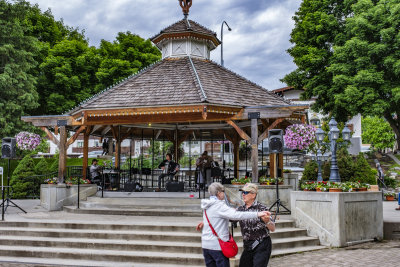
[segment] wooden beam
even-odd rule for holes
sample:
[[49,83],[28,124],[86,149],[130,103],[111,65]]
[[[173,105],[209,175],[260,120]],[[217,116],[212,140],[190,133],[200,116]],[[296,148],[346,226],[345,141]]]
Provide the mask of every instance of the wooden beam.
[[60,143],[56,137],[55,138],[54,134],[49,131],[47,127],[41,126],[43,127],[40,127],[47,135],[50,140],[59,148],[60,144]]
[[232,121],[230,120],[226,120],[227,124],[231,125],[244,140],[251,141],[251,138],[238,126]]
[[83,163],[82,174],[84,179],[85,179],[89,176],[87,176],[88,162],[88,151],[89,141],[90,133],[89,135],[87,129],[84,134],[83,154]]
[[118,130],[115,128],[117,127],[111,126],[112,134],[114,139],[117,140],[118,138]]
[[78,121],[77,121],[71,116],[65,115],[61,115],[59,116],[25,116],[21,117],[21,120],[31,123],[35,126],[37,127],[48,126],[54,127],[58,125],[58,123],[57,122],[61,120],[66,121],[68,127],[69,126],[78,126],[82,125],[82,122]]
[[102,137],[103,136],[108,133],[111,129],[111,127],[110,126],[106,126],[101,133]]
[[261,119],[261,121],[264,127],[267,128],[270,126],[269,119]]
[[81,126],[69,140],[67,141],[66,146],[67,148],[76,140],[80,133],[86,129],[86,126]]

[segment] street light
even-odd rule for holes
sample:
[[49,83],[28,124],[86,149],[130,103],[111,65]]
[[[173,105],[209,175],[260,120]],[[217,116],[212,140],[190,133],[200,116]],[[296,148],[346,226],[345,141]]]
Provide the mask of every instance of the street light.
[[[329,123],[329,126],[330,130],[328,135],[331,147],[331,161],[330,176],[329,180],[332,182],[340,182],[339,167],[338,169],[336,153],[337,141],[339,138],[340,130],[338,129],[336,120],[332,117]],[[316,132],[316,135],[317,141],[322,144],[325,137],[325,132],[320,128],[318,128]],[[349,128],[346,125],[342,131],[342,137],[344,141],[349,141],[351,132]],[[318,182],[320,178],[321,180],[322,182],[322,177],[318,176]]]
[[223,28],[224,24],[227,26],[229,31],[233,30],[229,27],[229,26],[226,21],[223,21],[221,25],[221,66],[224,66],[223,53]]

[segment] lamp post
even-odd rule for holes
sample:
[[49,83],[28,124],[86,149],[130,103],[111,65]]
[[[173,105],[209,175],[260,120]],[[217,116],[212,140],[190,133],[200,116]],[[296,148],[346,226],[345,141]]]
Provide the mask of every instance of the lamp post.
[[229,27],[229,26],[226,21],[223,21],[221,25],[221,66],[224,66],[223,53],[223,28],[224,24],[227,26],[229,31],[233,30]]
[[318,173],[317,182],[321,182],[323,181],[321,167],[322,154],[320,149],[317,150],[316,158],[318,166]]
[[[330,176],[329,180],[332,182],[340,182],[339,167],[338,169],[336,154],[337,141],[339,137],[340,130],[337,127],[337,123],[333,116],[329,122],[329,126],[330,130],[328,135],[330,143],[331,151],[331,161]],[[322,144],[325,137],[325,132],[320,128],[318,128],[316,132],[317,141]],[[344,141],[349,141],[350,139],[350,135],[351,131],[350,130],[346,125],[342,132],[342,137]],[[317,179],[320,179],[319,175]],[[321,176],[321,180],[322,182],[322,178]]]

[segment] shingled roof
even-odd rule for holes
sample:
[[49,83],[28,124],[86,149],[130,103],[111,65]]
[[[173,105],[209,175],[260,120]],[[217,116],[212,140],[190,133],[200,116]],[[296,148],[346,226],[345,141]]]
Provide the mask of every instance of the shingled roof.
[[211,61],[186,57],[180,58],[167,58],[154,64],[138,74],[127,79],[115,86],[91,99],[68,113],[73,114],[81,110],[146,107],[151,107],[204,104],[205,103],[236,107],[260,106],[269,105],[275,106],[289,105],[289,102],[262,87]]
[[207,28],[192,20],[189,20],[185,18],[161,30],[159,34],[157,34],[151,38],[150,38],[152,41],[158,37],[159,35],[169,33],[179,33],[184,32],[191,31],[207,35],[215,36],[216,38],[216,33]]

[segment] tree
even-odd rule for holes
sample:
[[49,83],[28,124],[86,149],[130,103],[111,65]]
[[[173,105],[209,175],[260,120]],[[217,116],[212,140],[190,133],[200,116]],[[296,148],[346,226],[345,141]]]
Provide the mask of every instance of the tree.
[[366,143],[370,143],[372,147],[377,149],[382,150],[386,148],[393,148],[396,139],[394,134],[389,124],[385,119],[378,117],[364,117],[362,120],[362,140]]
[[103,40],[101,42],[99,52],[102,59],[96,75],[100,83],[96,87],[96,91],[99,91],[113,84],[147,66],[160,59],[161,55],[159,50],[154,46],[152,44],[150,40],[145,40],[139,36],[128,31],[127,33],[120,32],[113,43]]
[[346,121],[349,117],[360,113],[364,116],[373,115],[383,117],[388,121],[392,129],[397,136],[397,142],[400,147],[400,58],[398,30],[400,22],[399,0],[352,0],[344,1],[324,0],[304,0],[294,18],[295,26],[291,35],[291,42],[296,45],[288,50],[298,68],[284,77],[283,81],[292,86],[306,88],[303,98],[317,97],[312,109],[326,113],[332,113],[340,121]]
[[25,35],[25,29],[22,25],[21,22],[26,15],[26,11],[20,1],[13,5],[3,0],[0,0],[0,96],[0,136],[12,136],[22,130],[27,130],[31,128],[21,120],[21,116],[27,115],[38,106],[38,95],[35,89],[36,79],[31,73],[32,70],[37,64],[34,58],[39,49],[38,43],[36,39]]
[[48,169],[49,167],[47,162],[45,158],[43,156],[38,163],[36,165],[34,169],[35,173],[35,174],[39,175],[43,175],[48,173],[49,172]]
[[29,154],[24,157],[19,163],[14,171],[10,180],[10,185],[12,188],[13,198],[23,198],[27,196],[28,192],[33,185],[33,183],[25,178],[30,177],[35,174],[34,169],[35,171],[35,164],[31,156],[31,154]]

